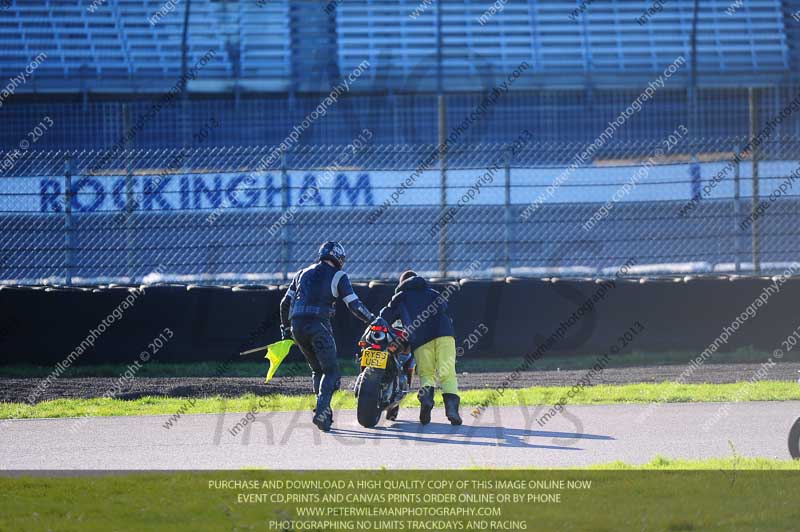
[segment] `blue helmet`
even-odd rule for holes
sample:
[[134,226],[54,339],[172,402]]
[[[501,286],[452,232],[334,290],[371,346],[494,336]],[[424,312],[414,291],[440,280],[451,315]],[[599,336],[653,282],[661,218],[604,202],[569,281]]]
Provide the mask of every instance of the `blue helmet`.
[[318,262],[327,259],[331,260],[341,269],[345,263],[346,259],[346,254],[344,248],[340,243],[333,241],[329,241],[322,244],[318,251]]

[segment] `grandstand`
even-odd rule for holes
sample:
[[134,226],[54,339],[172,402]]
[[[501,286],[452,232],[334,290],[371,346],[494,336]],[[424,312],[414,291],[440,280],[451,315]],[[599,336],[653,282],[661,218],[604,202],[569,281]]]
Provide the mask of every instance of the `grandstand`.
[[[369,73],[352,86],[349,100],[306,137],[307,144],[343,144],[352,121],[377,130],[377,143],[435,143],[437,116],[435,95],[440,89],[448,95],[451,121],[468,110],[476,95],[497,85],[521,60],[531,63],[531,71],[513,87],[514,95],[497,108],[495,122],[465,138],[464,142],[511,142],[525,126],[538,140],[587,141],[585,124],[599,121],[645,86],[679,55],[697,63],[678,72],[658,106],[630,136],[658,138],[675,123],[671,118],[693,112],[703,116],[694,133],[698,138],[746,134],[747,96],[744,86],[781,87],[796,85],[800,71],[800,47],[792,2],[751,0],[730,16],[728,0],[704,0],[698,4],[696,38],[693,43],[694,1],[671,0],[645,24],[635,22],[653,3],[639,0],[596,1],[578,17],[571,16],[577,2],[510,0],[501,12],[480,23],[488,4],[478,0],[446,0],[420,12],[417,0],[349,0],[328,11],[309,1],[192,1],[187,24],[187,61],[190,65],[210,49],[216,56],[187,86],[185,112],[160,115],[133,144],[139,147],[185,146],[186,133],[213,113],[230,117],[210,142],[221,145],[277,143],[335,81],[365,59],[371,63]],[[124,102],[135,117],[150,98],[169,89],[181,75],[185,2],[153,24],[149,21],[164,4],[163,0],[23,1],[0,13],[3,43],[0,53],[0,78],[17,76],[38,53],[48,54],[31,81],[18,88],[13,100],[26,106],[8,105],[0,143],[13,145],[36,114],[55,113],[62,119],[40,146],[58,148],[109,146],[124,130]],[[688,94],[689,87],[696,87],[696,97]]]
[[[415,81],[414,87],[403,87],[422,65],[434,65],[439,37],[446,90],[480,90],[484,75],[511,70],[520,60],[530,60],[539,76],[528,78],[526,87],[622,87],[646,83],[678,55],[690,56],[693,1],[678,0],[664,3],[663,11],[646,24],[631,24],[653,3],[639,0],[595,2],[576,22],[569,15],[577,3],[570,1],[509,1],[501,14],[481,25],[480,18],[488,6],[483,1],[442,1],[441,36],[437,30],[437,10],[430,9],[413,18],[418,2],[410,0],[364,0],[344,2],[330,15],[311,1],[229,2],[191,1],[188,42],[190,57],[198,57],[210,48],[216,50],[219,61],[205,71],[195,90],[206,92],[227,92],[233,79],[250,89],[275,92],[320,90],[320,82],[308,74],[297,80],[297,73],[321,64],[310,51],[329,52],[326,58],[339,72],[348,71],[364,59],[385,63],[386,75],[356,87],[360,93],[383,89],[436,89],[435,78]],[[108,0],[98,5],[85,1],[17,0],[3,15],[4,43],[0,76],[13,77],[34,55],[45,51],[50,59],[27,92],[151,92],[165,89],[181,68],[183,5],[151,24],[150,19],[165,3],[160,0]],[[797,51],[789,46],[787,28],[796,22],[778,0],[751,0],[733,17],[725,12],[731,3],[724,0],[700,1],[697,31],[697,66],[701,85],[739,87],[742,83],[777,84],[786,81]],[[329,16],[335,20],[334,30],[322,37]]]

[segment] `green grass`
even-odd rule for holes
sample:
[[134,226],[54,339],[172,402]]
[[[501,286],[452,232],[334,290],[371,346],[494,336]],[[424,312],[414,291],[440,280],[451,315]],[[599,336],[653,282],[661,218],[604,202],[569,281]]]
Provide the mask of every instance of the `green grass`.
[[743,470],[750,471],[800,471],[800,460],[745,457],[732,457],[695,460],[674,459],[661,456],[657,456],[648,463],[632,465],[620,461],[604,464],[595,465],[584,468],[575,468],[583,470],[622,471],[671,471],[678,470],[685,471],[689,470],[698,471],[706,470],[735,471]]
[[[257,396],[250,394],[234,398],[222,398],[218,396],[194,399],[191,405],[186,398],[158,397],[147,397],[131,400],[98,398],[88,399],[60,399],[42,402],[32,406],[18,403],[0,403],[0,419],[96,416],[167,415],[180,411],[187,413],[247,412],[253,409],[260,412],[275,411],[289,411],[310,409],[315,402],[312,396],[291,396],[277,395]],[[677,384],[669,382],[620,385],[600,385],[583,388],[568,404],[606,404],[668,402],[673,403],[693,402],[766,401],[800,400],[800,387],[796,383],[783,381],[760,381],[747,387],[748,393],[742,396],[743,383],[721,384]],[[495,406],[551,405],[558,401],[571,387],[536,387],[506,390],[502,395],[495,389],[472,390],[461,392],[463,409],[467,412],[477,405]],[[334,409],[355,409],[356,400],[350,391],[339,391],[334,398]],[[407,406],[417,405],[413,394],[405,399]]]
[[[154,361],[144,365],[136,377],[217,377],[219,362],[179,363],[162,363]],[[669,352],[657,353],[634,352],[615,355],[610,358],[607,367],[618,368],[641,366],[685,364],[698,356],[696,352]],[[457,369],[460,373],[509,372],[520,366],[523,357],[494,357],[474,358],[466,356],[457,359]],[[596,363],[598,355],[577,355],[573,356],[544,357],[534,364],[532,370],[573,370],[588,369]],[[68,368],[60,378],[91,377],[118,377],[126,372],[127,364],[99,364],[95,365],[78,365]],[[225,377],[262,377],[266,374],[267,362],[256,356],[230,364],[225,373]],[[742,349],[714,356],[708,363],[762,363],[770,357],[772,353]],[[0,378],[28,378],[45,377],[53,371],[53,366],[39,366],[26,364],[0,366]],[[304,374],[308,371],[306,363],[286,361],[279,374]],[[341,365],[343,374],[347,376],[355,376],[359,370],[355,365],[343,360]],[[800,350],[787,352],[781,362],[800,362]]]
[[[423,484],[421,488],[401,491],[418,495],[446,495],[464,492],[456,488],[439,489],[426,483],[442,481],[473,483],[534,481],[592,483],[582,489],[544,489],[472,487],[469,494],[517,494],[520,498],[470,506],[502,509],[501,518],[477,518],[489,522],[495,519],[527,522],[527,530],[587,530],[607,532],[619,530],[704,531],[720,532],[734,530],[784,531],[797,529],[800,511],[795,499],[800,462],[757,459],[732,459],[683,462],[658,458],[643,466],[616,464],[588,470],[354,471],[318,471],[296,472],[250,471],[111,474],[82,476],[65,475],[58,477],[0,477],[0,530],[26,530],[91,531],[190,530],[194,532],[225,530],[290,530],[269,525],[270,520],[299,519],[299,507],[338,508],[396,507],[401,505],[383,502],[285,502],[270,500],[251,503],[239,501],[239,494],[312,494],[328,495],[365,493],[384,496],[398,492],[383,482],[416,481]],[[264,482],[344,481],[345,487],[320,491],[311,488],[263,488]],[[489,524],[470,524],[475,518],[461,517],[435,518],[436,522],[461,523],[460,527],[435,528],[450,530],[499,530]],[[528,502],[528,494],[561,493],[560,503]],[[414,508],[464,508],[467,503],[423,502]],[[404,530],[418,530],[426,518],[400,517]],[[344,518],[359,529],[355,522],[385,523],[396,518]],[[366,490],[346,485],[349,481],[374,481],[379,487]],[[256,481],[259,487],[225,487],[223,482]],[[305,528],[309,530],[333,530],[327,526]]]

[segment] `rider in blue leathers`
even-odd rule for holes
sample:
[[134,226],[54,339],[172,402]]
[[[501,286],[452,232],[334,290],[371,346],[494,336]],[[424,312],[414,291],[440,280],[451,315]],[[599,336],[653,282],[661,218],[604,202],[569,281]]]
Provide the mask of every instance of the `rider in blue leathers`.
[[331,322],[336,300],[341,299],[355,316],[365,323],[370,323],[375,317],[354,292],[348,277],[342,269],[346,259],[345,251],[341,243],[329,241],[322,244],[318,252],[318,262],[296,273],[280,305],[282,338],[293,338],[303,353],[311,369],[314,393],[318,396],[312,422],[322,431],[329,431],[333,422],[333,416],[330,404],[334,392],[339,388],[341,376]]

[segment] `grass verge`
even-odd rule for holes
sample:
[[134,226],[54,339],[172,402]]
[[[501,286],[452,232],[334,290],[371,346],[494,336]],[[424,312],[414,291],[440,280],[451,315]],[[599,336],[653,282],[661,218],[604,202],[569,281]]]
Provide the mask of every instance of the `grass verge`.
[[[0,489],[4,495],[0,507],[0,530],[104,531],[109,530],[182,530],[201,531],[236,530],[596,530],[723,531],[740,530],[783,531],[797,529],[800,510],[793,498],[799,478],[797,462],[755,459],[739,459],[672,462],[659,458],[643,466],[612,465],[609,469],[581,470],[403,471],[247,471],[113,474],[82,476],[0,478]],[[379,510],[404,507],[390,501],[398,492],[420,498],[413,514],[385,514]],[[491,517],[475,517],[460,513],[441,513],[466,507],[496,509]],[[459,493],[487,497],[476,503],[457,502]],[[664,471],[666,465],[701,469]],[[557,496],[558,502],[541,502],[541,496]],[[529,488],[531,482],[546,483],[551,487]],[[413,487],[393,488],[400,482],[417,484]],[[467,492],[457,487],[459,481],[470,488]],[[355,483],[370,481],[368,490]],[[307,509],[321,510],[320,514],[308,514]]]
[[[143,366],[137,374],[137,378],[150,377],[218,377],[219,362],[179,363],[164,363],[153,361]],[[686,364],[697,357],[697,352],[634,352],[614,355],[608,362],[607,368],[620,368],[641,366]],[[523,361],[523,357],[488,357],[482,358],[460,357],[457,362],[457,371],[471,373],[514,371]],[[535,363],[533,370],[571,370],[590,369],[597,361],[597,355],[576,355],[543,358]],[[78,365],[69,367],[60,378],[97,377],[118,377],[127,371],[127,364],[99,364],[95,365]],[[26,364],[0,366],[0,378],[44,378],[53,371],[53,366],[39,366]],[[256,355],[255,359],[229,364],[225,377],[263,377],[266,373],[268,365]],[[764,363],[773,353],[742,349],[718,355],[713,363]],[[309,371],[306,362],[288,360],[282,365],[279,375],[305,375]],[[341,360],[342,371],[345,376],[357,375],[358,367],[346,360]],[[800,350],[787,352],[781,362],[800,362]]]
[[657,456],[647,464],[629,464],[621,461],[591,466],[578,469],[585,470],[614,471],[703,471],[709,470],[722,471],[800,471],[800,460],[763,458],[757,457],[737,457],[715,458],[696,460],[675,459],[661,456]]
[[[163,415],[201,413],[290,411],[310,409],[314,403],[314,396],[257,395],[249,394],[234,398],[223,398],[218,396],[199,398],[163,397],[147,397],[131,400],[97,398],[89,399],[61,399],[42,402],[31,406],[23,403],[0,403],[0,419],[99,416]],[[800,400],[800,386],[793,382],[779,381],[761,381],[753,383],[710,384],[678,384],[672,382],[590,386],[582,389],[566,404],[615,404],[665,402],[672,403],[699,402],[781,401]],[[495,389],[472,390],[461,393],[463,409],[467,412],[477,405],[492,406],[552,405],[559,401],[572,387],[536,387],[499,391]],[[357,400],[349,390],[336,393],[333,404],[335,409],[355,409]],[[416,399],[413,394],[405,399],[404,405],[416,406]],[[436,400],[441,404],[441,396]]]

